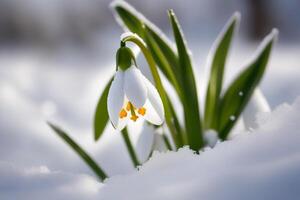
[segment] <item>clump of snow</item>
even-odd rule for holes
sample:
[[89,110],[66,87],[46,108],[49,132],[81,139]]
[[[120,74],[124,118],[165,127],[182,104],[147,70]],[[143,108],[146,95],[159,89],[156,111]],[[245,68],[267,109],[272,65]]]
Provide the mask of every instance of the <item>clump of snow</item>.
[[214,130],[210,129],[210,130],[205,131],[204,135],[204,139],[208,146],[212,148],[215,146],[218,141],[218,133]]
[[121,199],[125,197],[132,200],[139,199],[158,199],[169,200],[183,199],[187,200],[204,199],[209,200],[222,199],[242,199],[246,200],[261,199],[298,199],[300,196],[299,186],[300,188],[300,136],[299,132],[300,126],[299,120],[300,116],[300,98],[298,98],[292,106],[286,104],[279,107],[268,116],[265,116],[265,122],[257,129],[250,133],[246,132],[230,141],[220,143],[213,149],[207,149],[198,156],[186,147],[181,149],[177,152],[157,153],[145,164],[141,167],[139,171],[131,174],[113,177],[107,180],[99,192],[100,199]]
[[258,127],[257,116],[262,113],[267,113],[271,111],[271,109],[265,97],[261,91],[261,90],[257,88],[254,92],[250,100],[242,114],[245,127],[245,128],[249,130]]

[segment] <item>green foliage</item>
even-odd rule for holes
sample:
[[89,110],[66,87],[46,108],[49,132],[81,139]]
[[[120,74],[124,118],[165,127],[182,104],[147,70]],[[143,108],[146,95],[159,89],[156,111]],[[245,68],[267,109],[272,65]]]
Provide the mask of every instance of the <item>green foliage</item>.
[[216,129],[218,121],[215,119],[218,119],[220,104],[220,95],[222,87],[223,77],[225,65],[226,60],[231,43],[234,31],[237,24],[239,20],[238,14],[235,14],[229,22],[225,28],[224,32],[222,32],[219,39],[216,44],[215,51],[212,59],[210,77],[207,89],[205,105],[205,125],[204,123],[206,129]]
[[230,85],[221,101],[220,108],[221,109],[220,114],[220,123],[218,128],[219,136],[222,140],[225,140],[244,108],[247,104],[255,88],[258,84],[262,78],[266,68],[271,50],[273,45],[274,39],[270,37],[269,39],[258,55],[245,70],[240,73],[234,81]]
[[96,142],[99,139],[103,132],[105,128],[108,121],[109,116],[108,118],[107,103],[107,98],[112,79],[111,79],[105,87],[105,88],[99,99],[94,116],[94,138]]
[[[165,110],[165,117],[166,125],[164,130],[163,139],[168,149],[171,150],[174,143],[177,149],[185,145],[198,152],[205,146],[203,135],[206,130],[213,129],[217,131],[221,140],[226,140],[252,95],[254,90],[258,85],[264,74],[276,35],[276,31],[271,33],[264,41],[262,47],[257,55],[247,67],[237,76],[225,91],[222,91],[225,66],[228,54],[236,27],[239,21],[239,16],[236,14],[230,19],[216,42],[212,53],[211,68],[209,80],[207,89],[204,113],[204,121],[201,117],[196,80],[188,47],[185,41],[184,36],[174,12],[171,10],[168,12],[175,41],[174,48],[171,43],[155,26],[128,4],[123,1],[120,3],[114,3],[113,8],[119,21],[123,24],[125,28],[138,35],[139,37],[135,35],[128,36],[122,39],[121,43],[123,46],[127,42],[133,42],[140,48],[148,63],[154,81],[163,103]],[[99,99],[94,117],[94,137],[96,141],[100,138],[108,122],[107,97],[113,77],[107,84]],[[48,123],[51,128],[79,155],[101,180],[105,179],[107,176],[95,161],[63,131],[54,125]],[[184,112],[184,126],[181,125],[178,119],[179,114],[173,105],[170,99],[170,95],[165,89],[161,80],[161,75],[158,71],[159,68],[165,78],[170,82],[174,89]],[[135,150],[131,142],[127,129],[122,129],[122,135],[127,148],[128,152],[135,167],[141,164],[138,160]],[[172,136],[170,142],[165,133],[169,132]],[[121,60],[129,61],[125,57]]]
[[[263,75],[271,49],[270,45],[268,52],[262,52],[264,55],[260,62],[256,63],[260,70],[254,70],[253,66],[249,72],[242,72],[235,81],[239,87],[233,87],[233,85],[226,91],[224,96],[221,96],[222,92],[222,85],[226,61],[228,54],[239,19],[239,14],[234,14],[224,28],[217,41],[212,56],[210,77],[209,79],[205,104],[204,121],[202,122],[198,103],[197,90],[192,65],[187,46],[178,22],[173,11],[169,11],[170,20],[173,30],[177,51],[175,51],[167,38],[152,24],[141,14],[125,2],[113,4],[113,8],[116,12],[117,17],[126,28],[140,36],[145,42],[156,64],[175,89],[184,109],[185,126],[182,130],[178,121],[173,120],[176,131],[181,133],[182,137],[182,145],[188,144],[192,149],[197,150],[201,149],[204,144],[202,137],[204,130],[210,129],[214,129],[219,132],[220,139],[225,140],[250,98],[254,89]],[[234,88],[243,91],[244,95],[235,99]],[[174,109],[171,109],[172,115],[176,116]],[[272,42],[275,37],[273,34]],[[235,116],[235,120],[231,119]]]
[[173,11],[171,9],[169,12],[169,17],[173,28],[173,32],[175,39],[177,47],[178,54],[180,67],[180,78],[182,87],[185,124],[186,131],[188,138],[188,143],[191,149],[198,151],[200,149],[205,145],[202,138],[202,131],[200,115],[198,102],[197,89],[193,71],[191,61],[183,35],[176,17]]
[[48,124],[53,131],[65,142],[76,152],[78,156],[80,156],[83,161],[88,165],[100,180],[102,181],[107,178],[107,176],[106,174],[94,160],[77,144],[74,140],[69,137],[67,133],[62,130],[58,127],[49,122],[48,123]]

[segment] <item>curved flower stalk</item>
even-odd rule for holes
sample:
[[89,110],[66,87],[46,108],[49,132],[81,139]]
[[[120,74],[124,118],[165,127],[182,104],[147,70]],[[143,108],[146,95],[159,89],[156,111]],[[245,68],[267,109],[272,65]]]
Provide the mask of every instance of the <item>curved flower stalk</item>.
[[129,48],[124,46],[126,44],[122,44],[117,54],[117,70],[108,93],[107,104],[107,108],[110,120],[113,126],[118,130],[122,130],[127,124],[130,120],[134,122],[138,120],[139,118],[143,118],[149,122],[155,125],[161,125],[164,120],[164,108],[160,96],[156,89],[152,84],[141,72],[136,65],[135,59],[132,52]]

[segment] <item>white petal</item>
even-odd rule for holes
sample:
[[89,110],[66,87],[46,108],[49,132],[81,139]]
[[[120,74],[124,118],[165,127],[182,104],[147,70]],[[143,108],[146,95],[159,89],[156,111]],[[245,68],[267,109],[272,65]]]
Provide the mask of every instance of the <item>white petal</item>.
[[128,99],[134,106],[138,108],[143,107],[144,103],[145,104],[147,97],[147,89],[144,83],[142,75],[140,71],[134,66],[132,66],[124,72],[124,77],[125,83],[124,87],[125,91],[125,94]]
[[115,127],[116,129],[120,131],[127,125],[128,121],[129,118],[127,116],[126,118],[120,119],[119,120],[116,126]]
[[258,127],[257,118],[258,114],[262,113],[266,113],[271,111],[270,107],[265,97],[261,91],[261,90],[257,88],[254,92],[248,104],[242,114],[244,123],[246,129],[254,129]]
[[119,113],[123,106],[125,97],[123,85],[124,81],[124,73],[121,71],[117,71],[113,80],[111,86],[109,90],[107,101],[107,107],[110,120],[115,128],[117,128],[120,120],[119,119]]
[[136,151],[139,159],[142,163],[146,161],[148,158],[151,152],[154,140],[154,134],[155,130],[154,127],[146,123],[144,123],[143,126],[143,128],[140,134],[139,135],[136,145]]
[[162,124],[164,120],[162,120],[162,119],[157,112],[153,106],[150,102],[149,99],[148,99],[145,104],[144,107],[146,109],[146,113],[143,117],[144,119],[148,121],[152,124],[156,125],[160,125]]
[[154,133],[154,140],[152,149],[155,151],[164,152],[168,150],[165,144],[164,139],[162,135],[158,133]]
[[157,90],[147,78],[142,75],[144,82],[147,88],[148,98],[148,100],[145,105],[146,110],[146,114],[144,117],[145,119],[154,124],[159,125],[163,123],[164,119],[164,109],[162,101],[159,94]]

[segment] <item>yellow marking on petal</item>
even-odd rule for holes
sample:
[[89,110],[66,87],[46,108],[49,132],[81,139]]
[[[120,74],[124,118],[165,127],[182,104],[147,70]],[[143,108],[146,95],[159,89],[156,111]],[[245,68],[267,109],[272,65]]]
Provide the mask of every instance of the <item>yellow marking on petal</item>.
[[119,116],[121,119],[127,117],[127,113],[125,109],[122,109],[119,114]]
[[135,122],[138,118],[138,116],[134,115],[132,115],[130,119]]
[[138,113],[143,116],[145,115],[146,111],[147,110],[143,107],[138,109]]

